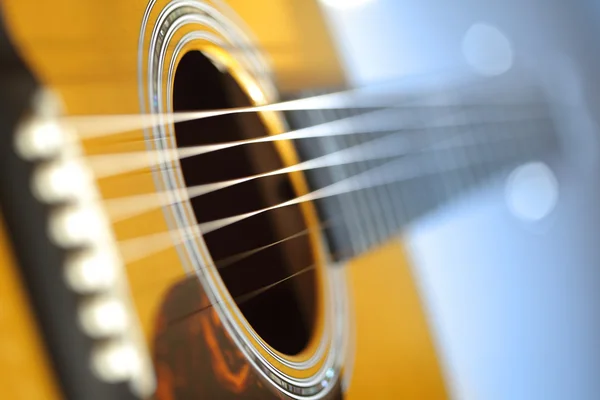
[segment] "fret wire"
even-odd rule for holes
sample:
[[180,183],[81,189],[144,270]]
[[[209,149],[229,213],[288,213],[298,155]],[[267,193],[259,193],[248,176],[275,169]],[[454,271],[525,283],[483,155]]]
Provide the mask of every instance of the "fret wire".
[[[396,230],[396,226],[391,209],[393,207],[390,196],[389,185],[385,185],[374,188],[375,196],[376,201],[383,212],[377,220],[383,220],[383,224],[380,228],[381,234],[384,238],[388,237]],[[377,166],[381,162],[374,160],[367,160],[366,164],[369,169]],[[368,132],[365,136],[366,141],[377,139],[377,135],[372,132]]]
[[[456,192],[464,190],[471,186],[474,180],[473,175],[470,169],[466,169],[465,174],[456,174],[455,179],[454,177]],[[468,155],[466,151],[463,147],[459,147],[456,152],[453,152],[451,156],[454,164],[468,163]],[[457,116],[456,121],[461,124],[465,124],[466,113]],[[465,130],[468,134],[473,135],[474,133],[472,129],[471,130],[469,125],[465,126]],[[471,106],[463,105],[463,110],[468,108]],[[453,195],[455,191],[451,191],[451,195]]]
[[[368,212],[369,208],[369,200],[366,189],[361,191],[349,193],[344,195],[357,206],[356,218],[358,222],[358,227],[349,234],[362,236],[361,241],[361,253],[370,248],[371,244],[377,241],[378,233],[375,225],[375,220],[369,217]],[[341,148],[348,148],[360,144],[357,140],[359,135],[351,135],[353,136],[340,137],[335,140],[342,144]],[[352,176],[360,174],[365,170],[360,163],[356,163],[343,166],[347,171],[347,176]],[[332,114],[334,118],[339,120],[345,118],[354,116],[347,108],[343,110],[332,110]]]
[[[447,199],[451,197],[453,193],[453,185],[447,177],[441,176],[436,179],[442,183],[438,189],[438,199],[441,204]],[[459,104],[461,104],[459,113],[453,115],[452,123],[455,124],[460,122],[459,120],[462,114],[466,119],[466,107],[463,106],[459,93],[449,92],[444,95],[452,97],[451,101],[455,101]],[[445,152],[433,157],[433,161],[437,166],[441,162],[445,162],[451,165],[455,165],[452,158],[452,152]],[[432,135],[432,129],[427,129],[428,136]]]
[[[359,252],[361,247],[360,240],[364,239],[353,234],[353,232],[360,231],[361,227],[355,217],[359,211],[349,196],[337,196],[337,201],[338,202],[346,223],[346,234],[354,251]],[[338,181],[350,177],[345,172],[344,166],[342,165],[328,169],[334,181]],[[336,146],[334,137],[329,136],[321,138],[327,155],[332,152],[342,150]],[[323,123],[328,121],[327,114],[333,112],[330,110],[315,110],[309,113],[319,123]]]
[[[424,179],[423,184],[419,185],[421,199],[418,203],[418,215],[425,214],[426,210],[435,208],[440,201],[439,178],[440,174],[436,174],[428,176]],[[439,167],[439,152],[434,152],[429,159],[431,159],[430,164],[435,167]],[[424,132],[425,137],[432,138],[431,130],[427,128]],[[423,113],[419,112],[418,114],[422,122],[425,119]],[[455,132],[451,129],[446,132],[455,135]]]
[[[449,178],[454,181],[455,190],[449,185],[446,186],[446,192],[442,201],[445,201],[450,198],[463,191],[467,190],[474,185],[473,174],[471,168],[469,167],[464,169],[464,173],[450,174],[454,178]],[[467,112],[455,117],[455,122],[466,124],[466,130],[468,131],[467,140],[481,134],[488,134],[487,132],[483,133],[474,129],[474,123],[473,119],[468,119],[469,117]],[[460,164],[461,159],[469,163],[469,157],[467,152],[459,150],[457,153],[448,154],[448,158],[452,161],[453,164]],[[455,93],[458,102],[463,104],[462,109],[467,110],[472,107],[469,105],[465,105],[463,101],[461,101],[461,93]],[[475,164],[474,168],[478,168],[479,166]],[[459,149],[464,149],[463,147],[459,147]],[[447,182],[445,178],[443,182]],[[490,158],[491,161],[494,158]]]

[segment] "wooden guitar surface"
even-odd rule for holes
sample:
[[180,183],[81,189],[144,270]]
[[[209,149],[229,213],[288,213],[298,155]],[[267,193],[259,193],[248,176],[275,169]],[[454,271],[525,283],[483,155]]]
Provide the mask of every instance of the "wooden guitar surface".
[[[135,114],[140,112],[138,85],[137,55],[140,23],[147,4],[145,0],[105,1],[57,0],[50,2],[23,0],[5,0],[2,4],[5,19],[18,49],[41,81],[60,95],[68,114]],[[398,240],[351,262],[347,269],[353,312],[355,359],[346,369],[350,380],[344,399],[445,399],[447,394],[427,320],[410,267],[406,251]],[[151,257],[129,263],[127,269],[133,299],[147,342],[154,352],[158,376],[157,399],[211,398],[211,389],[204,387],[211,383],[227,390],[231,398],[243,393],[249,398],[278,397],[265,389],[235,347],[220,330],[218,319],[210,310],[182,323],[177,329],[164,333],[161,312],[182,302],[201,304],[206,301],[193,282],[181,279],[183,272],[177,252],[171,247]],[[273,61],[275,75],[285,89],[300,89],[294,86],[338,86],[344,78],[318,7],[314,2],[303,0],[266,0],[258,1],[230,0],[230,4],[255,34]],[[8,255],[8,247],[2,235],[0,251],[2,258],[0,281],[3,304],[13,304],[9,311],[2,311],[2,325],[13,327],[15,334],[2,330],[26,356],[18,367],[2,362],[0,374],[15,387],[13,399],[54,398],[58,396],[28,312]],[[99,182],[102,196],[109,197],[134,195],[154,190],[154,182],[149,171],[104,179]],[[163,214],[159,210],[115,224],[115,233],[119,240],[168,230]],[[143,131],[134,131],[127,135],[127,144],[100,138],[85,144],[86,151],[93,155],[99,145],[116,152],[145,151]],[[185,395],[176,396],[193,376],[185,363],[196,363],[196,353],[199,360],[211,360],[198,369],[207,372]],[[183,338],[193,343],[194,347],[177,347]],[[25,392],[20,389],[34,387],[41,393]],[[2,351],[2,359],[10,353]]]

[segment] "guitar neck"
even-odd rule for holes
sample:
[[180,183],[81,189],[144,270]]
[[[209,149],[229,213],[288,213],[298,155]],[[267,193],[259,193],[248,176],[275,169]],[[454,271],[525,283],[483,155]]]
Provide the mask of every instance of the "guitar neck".
[[345,124],[353,134],[335,134],[323,137],[297,140],[296,145],[301,158],[307,160],[324,157],[332,153],[347,155],[344,160],[325,167],[305,171],[312,190],[336,188],[336,195],[321,197],[315,201],[333,257],[338,260],[351,258],[383,243],[399,233],[412,222],[476,189],[508,169],[531,160],[543,158],[557,148],[557,141],[549,107],[540,93],[515,84],[514,91],[482,90],[454,90],[451,96],[446,92],[424,96],[411,96],[410,100],[397,99],[392,106],[385,109],[343,108],[325,110],[293,111],[288,117],[293,128],[298,129],[316,125],[329,126],[338,133],[340,124]]

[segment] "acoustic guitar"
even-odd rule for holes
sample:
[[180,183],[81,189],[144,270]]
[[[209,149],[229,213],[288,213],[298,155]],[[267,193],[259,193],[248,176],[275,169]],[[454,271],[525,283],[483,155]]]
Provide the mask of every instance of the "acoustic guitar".
[[553,117],[555,107],[534,75],[518,69],[493,77],[422,78],[427,85],[408,87],[401,80],[365,87],[350,87],[318,4],[308,0],[202,0],[56,1],[2,0],[0,46],[0,198],[2,207],[0,376],[5,399],[37,399],[446,399],[449,392],[405,251],[398,238],[409,224],[485,184],[519,163],[553,157],[561,148]]

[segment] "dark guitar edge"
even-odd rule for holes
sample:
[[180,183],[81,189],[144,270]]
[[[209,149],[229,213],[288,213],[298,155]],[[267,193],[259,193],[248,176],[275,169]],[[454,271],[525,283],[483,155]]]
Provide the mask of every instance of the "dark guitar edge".
[[14,136],[20,123],[34,112],[32,102],[41,85],[27,68],[10,41],[0,10],[0,85],[2,92],[0,99],[0,206],[14,253],[35,315],[52,365],[56,373],[62,393],[67,399],[108,399],[123,400],[136,398],[126,383],[111,384],[98,379],[92,371],[89,359],[94,341],[81,330],[77,318],[77,308],[80,296],[69,289],[63,279],[62,268],[67,252],[53,244],[47,234],[47,223],[52,207],[42,203],[35,198],[30,188],[30,182],[37,163],[24,160],[14,151]]

